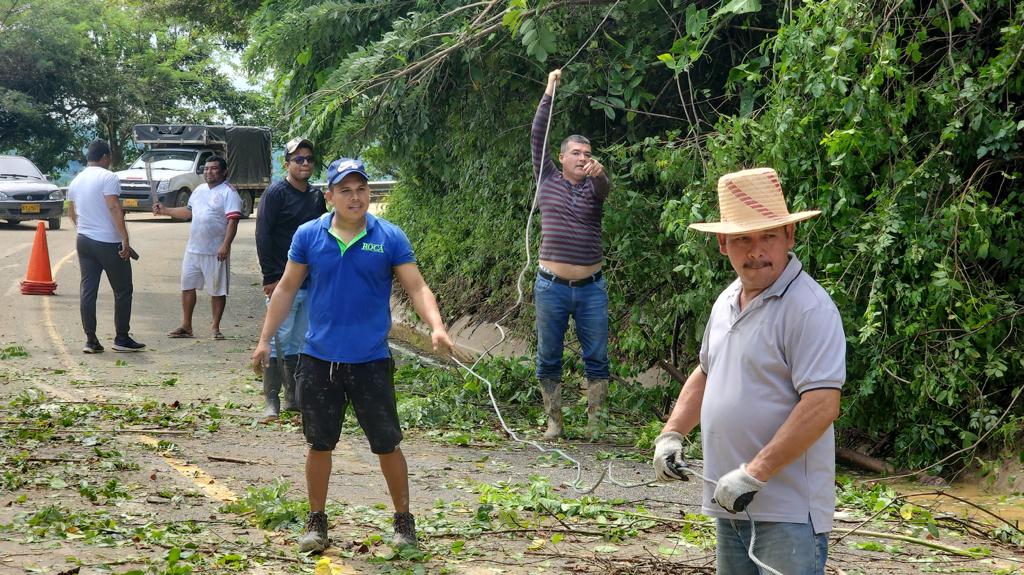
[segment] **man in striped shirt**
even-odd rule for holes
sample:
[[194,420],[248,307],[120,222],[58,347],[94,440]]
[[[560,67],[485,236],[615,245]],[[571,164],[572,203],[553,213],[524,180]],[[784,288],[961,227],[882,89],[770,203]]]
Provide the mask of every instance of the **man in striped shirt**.
[[538,340],[537,367],[548,422],[544,438],[552,441],[563,434],[561,403],[562,354],[569,318],[573,318],[585,365],[588,399],[588,434],[593,438],[602,432],[605,417],[603,404],[607,395],[609,372],[607,349],[608,333],[608,309],[607,286],[602,275],[603,253],[601,237],[601,224],[604,202],[610,192],[610,181],[601,164],[593,158],[589,140],[579,135],[571,135],[562,141],[559,155],[560,171],[545,149],[545,136],[550,116],[554,91],[561,78],[561,70],[556,69],[549,74],[545,93],[540,102],[532,126],[531,147],[535,178],[540,178],[538,202],[541,215],[542,238],[534,294]]

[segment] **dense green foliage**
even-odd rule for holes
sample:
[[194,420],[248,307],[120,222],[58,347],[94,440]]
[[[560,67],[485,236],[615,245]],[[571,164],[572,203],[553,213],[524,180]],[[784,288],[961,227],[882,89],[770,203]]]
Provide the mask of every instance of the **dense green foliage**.
[[[449,316],[497,317],[516,299],[515,278],[525,258],[523,236],[532,194],[528,141],[529,123],[549,68],[565,67],[565,82],[556,98],[551,144],[572,132],[588,134],[616,180],[604,221],[612,293],[613,351],[622,373],[636,373],[664,358],[690,367],[712,300],[733,275],[710,238],[686,230],[687,222],[718,218],[714,180],[740,167],[770,165],[780,171],[791,209],[822,207],[824,215],[800,227],[796,252],[841,308],[849,341],[849,378],[841,424],[850,440],[869,438],[876,454],[892,454],[906,464],[924,465],[980,440],[994,451],[1020,441],[1024,411],[1016,400],[1024,367],[1020,322],[1024,293],[1022,284],[1021,97],[1024,90],[1024,9],[1006,0],[941,3],[827,1],[796,6],[737,0],[728,3],[634,0],[612,3],[579,0],[433,3],[267,0],[256,14],[247,60],[254,71],[277,70],[276,97],[294,123],[336,154],[370,153],[403,177],[387,213],[413,237],[424,270]],[[529,304],[518,309],[514,324],[527,335],[532,313]]]
[[0,152],[12,151],[31,158],[45,172],[64,165],[69,160],[81,160],[82,145],[97,135],[111,141],[114,165],[119,167],[134,124],[154,122],[208,122],[265,123],[268,119],[268,99],[259,92],[238,90],[217,63],[218,41],[200,26],[187,26],[182,14],[176,14],[177,0],[153,2],[88,0],[52,0],[46,1],[0,0]]

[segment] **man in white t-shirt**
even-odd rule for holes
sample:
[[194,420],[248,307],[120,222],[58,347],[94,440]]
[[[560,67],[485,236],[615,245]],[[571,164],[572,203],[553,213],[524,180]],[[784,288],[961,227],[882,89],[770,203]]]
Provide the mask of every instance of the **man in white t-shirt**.
[[658,479],[686,479],[687,468],[683,456],[683,436],[700,423],[705,478],[702,512],[716,519],[718,575],[765,573],[762,563],[783,574],[823,575],[835,505],[835,443],[832,422],[839,415],[841,389],[845,381],[845,337],[839,311],[829,295],[805,270],[791,250],[795,244],[795,223],[819,215],[818,210],[789,213],[777,174],[768,167],[727,174],[718,181],[721,222],[690,224],[694,230],[716,233],[720,252],[727,256],[738,278],[718,296],[705,329],[698,365],[685,382],[672,413],[655,445],[654,465]]
[[189,240],[183,260],[181,281],[183,320],[180,326],[167,335],[173,338],[193,337],[192,318],[197,299],[196,290],[205,288],[211,297],[212,313],[212,334],[215,339],[223,339],[220,324],[226,305],[226,299],[229,289],[229,259],[231,247],[241,215],[242,204],[240,196],[226,181],[227,162],[219,156],[211,156],[206,162],[204,169],[205,184],[199,186],[191,193],[187,208],[169,208],[156,203],[153,208],[154,214],[170,216],[177,219],[191,219]]
[[103,140],[94,140],[88,147],[86,168],[75,177],[68,189],[69,216],[77,229],[76,248],[81,272],[80,295],[80,311],[83,327],[87,340],[82,352],[89,354],[104,352],[96,333],[96,303],[101,275],[105,272],[114,294],[114,312],[115,338],[112,348],[119,352],[141,351],[146,345],[134,341],[129,334],[133,293],[132,270],[130,260],[134,253],[129,244],[129,238],[119,198],[120,181],[109,169],[111,157],[109,144]]

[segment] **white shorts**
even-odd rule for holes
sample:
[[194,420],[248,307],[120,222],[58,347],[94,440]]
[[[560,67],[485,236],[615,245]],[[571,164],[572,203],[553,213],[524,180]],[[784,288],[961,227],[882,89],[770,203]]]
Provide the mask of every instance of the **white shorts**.
[[228,296],[229,282],[229,260],[219,261],[216,255],[199,254],[190,252],[186,252],[183,258],[181,276],[181,291],[206,288],[206,292],[212,296]]

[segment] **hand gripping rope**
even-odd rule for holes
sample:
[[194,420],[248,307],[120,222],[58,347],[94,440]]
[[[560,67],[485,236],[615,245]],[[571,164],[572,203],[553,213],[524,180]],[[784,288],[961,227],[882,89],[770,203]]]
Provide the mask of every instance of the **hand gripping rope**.
[[[659,484],[657,479],[636,483],[625,483],[616,479],[612,473],[611,460],[591,487],[582,487],[582,463],[559,448],[545,446],[536,441],[520,438],[517,433],[508,426],[501,412],[494,394],[492,382],[474,370],[480,361],[506,340],[507,333],[501,322],[508,318],[515,309],[522,305],[524,299],[523,280],[532,263],[531,248],[531,233],[533,218],[538,201],[543,171],[538,170],[534,193],[525,229],[524,247],[526,255],[526,262],[518,274],[516,282],[517,298],[514,304],[493,325],[499,330],[500,336],[499,340],[483,351],[472,365],[468,366],[453,355],[449,356],[452,361],[485,384],[491,404],[502,428],[514,442],[531,446],[543,453],[553,453],[570,462],[576,467],[575,478],[568,486],[577,494],[588,494],[594,492],[605,480],[619,487],[629,489]],[[753,562],[770,575],[784,575],[757,559],[753,552],[756,539],[755,524],[749,512],[745,510],[751,526],[751,538],[747,554]],[[551,123],[554,112],[554,102],[558,84],[552,85],[552,104],[545,129],[540,161],[543,167],[547,149]],[[621,0],[616,0],[602,20],[576,52],[562,67],[569,65],[597,33]],[[709,479],[687,466],[676,466],[675,471],[688,473],[714,486],[717,482]]]

